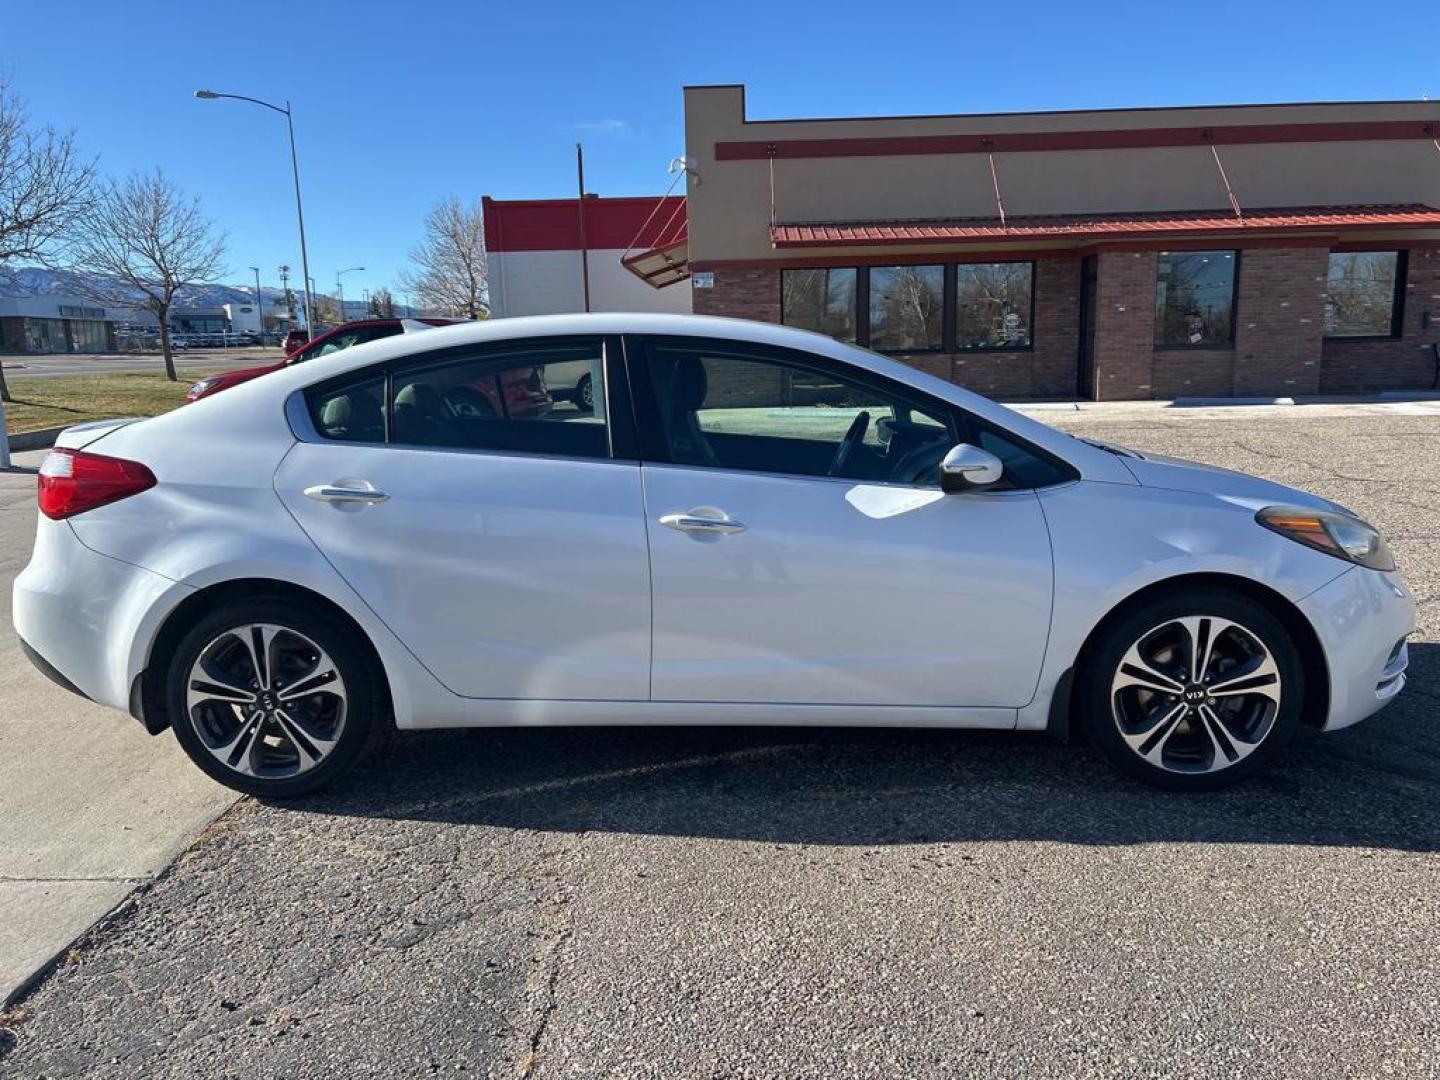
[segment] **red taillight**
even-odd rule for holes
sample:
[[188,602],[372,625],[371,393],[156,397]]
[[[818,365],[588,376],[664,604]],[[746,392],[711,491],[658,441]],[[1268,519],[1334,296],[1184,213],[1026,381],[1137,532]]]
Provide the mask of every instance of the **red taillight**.
[[52,519],[59,520],[139,493],[156,485],[156,478],[146,466],[137,462],[65,448],[50,451],[39,469],[38,500],[40,511]]

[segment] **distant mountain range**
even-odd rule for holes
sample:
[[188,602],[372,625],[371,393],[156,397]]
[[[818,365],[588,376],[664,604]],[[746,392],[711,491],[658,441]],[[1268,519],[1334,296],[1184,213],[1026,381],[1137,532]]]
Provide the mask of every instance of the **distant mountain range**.
[[[52,295],[71,296],[86,296],[86,281],[104,280],[76,271],[35,267],[0,267],[0,297],[31,297]],[[254,288],[218,283],[201,283],[183,289],[177,296],[177,305],[188,307],[212,307],[230,303],[254,302]],[[364,299],[347,299],[344,304],[344,312],[347,319],[363,318],[367,314]],[[277,305],[285,302],[283,289],[262,286],[261,293],[266,305]],[[412,314],[409,309],[397,304],[395,313],[403,315]],[[303,304],[303,296],[298,286],[293,286],[298,304]]]

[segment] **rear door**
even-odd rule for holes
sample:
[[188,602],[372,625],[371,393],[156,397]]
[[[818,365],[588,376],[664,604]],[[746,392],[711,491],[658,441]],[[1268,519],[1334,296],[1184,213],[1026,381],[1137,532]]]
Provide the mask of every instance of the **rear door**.
[[436,351],[318,386],[307,394],[306,434],[283,462],[275,480],[279,496],[339,573],[433,673],[457,695],[486,698],[645,700],[648,695],[650,632],[648,557],[639,466],[626,444],[630,429],[610,423],[612,402],[601,392],[592,409],[513,390],[540,380],[550,364],[588,363],[597,387],[606,387],[607,343],[599,337],[528,340]]

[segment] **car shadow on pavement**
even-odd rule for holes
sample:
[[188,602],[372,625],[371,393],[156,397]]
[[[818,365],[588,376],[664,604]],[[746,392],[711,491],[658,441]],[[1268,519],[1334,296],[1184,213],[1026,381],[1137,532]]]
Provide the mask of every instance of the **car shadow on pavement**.
[[806,844],[872,845],[999,840],[1047,840],[1088,846],[1188,842],[1354,846],[1430,852],[1440,848],[1440,645],[1413,643],[1410,686],[1386,710],[1360,726],[1328,735],[1303,731],[1270,773],[1225,792],[1182,795],[1155,790],[1124,779],[1086,746],[1064,746],[1043,735],[928,730],[804,728],[525,728],[403,733],[335,789],[304,802],[306,812],[562,832],[600,831]]

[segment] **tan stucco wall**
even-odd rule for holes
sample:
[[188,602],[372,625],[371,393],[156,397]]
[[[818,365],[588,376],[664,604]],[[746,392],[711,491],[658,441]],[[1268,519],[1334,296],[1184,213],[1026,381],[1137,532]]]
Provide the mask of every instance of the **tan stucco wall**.
[[[715,161],[715,142],[726,141],[952,135],[1201,126],[1415,120],[1440,122],[1440,102],[1322,104],[843,120],[745,121],[742,87],[688,87],[685,92],[686,146],[698,175],[689,177],[687,212],[691,263],[819,255],[845,257],[837,250],[775,252],[769,240],[770,176],[767,160]],[[776,218],[781,221],[832,221],[995,216],[995,202],[988,161],[982,153],[776,160],[774,168]],[[1208,146],[996,154],[996,166],[1008,215],[1224,208],[1228,200]],[[1440,205],[1440,153],[1428,140],[1222,146],[1218,150],[1242,207],[1414,202]]]

